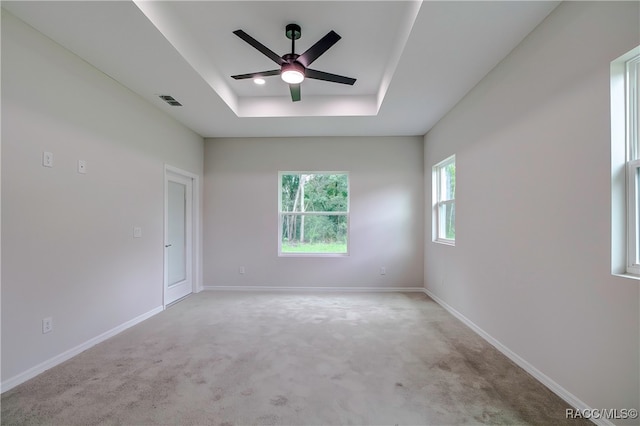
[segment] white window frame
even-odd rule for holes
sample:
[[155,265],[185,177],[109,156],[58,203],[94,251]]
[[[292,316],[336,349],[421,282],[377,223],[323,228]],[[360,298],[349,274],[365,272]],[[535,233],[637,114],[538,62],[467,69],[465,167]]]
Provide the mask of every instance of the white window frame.
[[627,227],[628,231],[627,238],[627,273],[636,274],[640,274],[640,256],[639,249],[640,241],[639,230],[640,212],[638,211],[639,195],[638,181],[640,178],[640,159],[628,162],[627,171]]
[[434,242],[455,246],[455,238],[446,238],[444,227],[446,222],[441,216],[442,206],[455,205],[455,196],[451,199],[443,199],[443,194],[445,190],[445,183],[442,179],[444,169],[451,164],[455,164],[455,154],[449,157],[433,166],[432,171],[432,186],[433,208],[432,212],[433,222],[433,229],[432,233]]
[[[349,172],[345,171],[278,171],[278,257],[342,257],[349,256],[350,244],[350,206],[351,192],[350,185],[351,181]],[[334,174],[347,176],[347,208],[345,212],[288,212],[282,210],[282,175],[294,175],[296,174],[317,175],[327,175]],[[314,215],[323,216],[345,216],[347,223],[347,230],[346,234],[347,246],[345,253],[328,253],[308,252],[310,253],[299,252],[291,253],[282,251],[282,228],[285,215],[304,216],[310,216]]]
[[640,98],[640,86],[639,82],[640,72],[640,53],[625,62],[626,115],[626,149],[627,165],[626,169],[627,221],[627,273],[640,274],[640,253],[638,252],[640,243],[639,226],[640,214],[638,207],[639,198],[638,177],[640,170],[640,134],[639,130]]

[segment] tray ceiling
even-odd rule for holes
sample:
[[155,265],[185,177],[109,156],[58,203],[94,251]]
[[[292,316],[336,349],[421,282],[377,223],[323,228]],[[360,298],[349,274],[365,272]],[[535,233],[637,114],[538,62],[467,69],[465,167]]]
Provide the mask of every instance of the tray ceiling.
[[[2,7],[172,116],[204,137],[241,136],[314,136],[423,135],[556,7],[558,2],[521,1],[485,2],[353,1],[30,1],[3,2]],[[267,83],[259,87],[250,80],[233,80],[231,75],[278,68],[275,63],[232,33],[240,28],[280,55],[290,52],[291,43],[283,34],[287,23],[296,23],[302,27],[302,36],[296,43],[296,53],[301,53],[332,29],[343,37],[313,64],[312,68],[358,79],[353,86],[307,79],[301,84],[302,101],[291,102],[288,87],[278,76],[267,77]],[[161,100],[158,95],[170,95],[183,105],[175,108]]]

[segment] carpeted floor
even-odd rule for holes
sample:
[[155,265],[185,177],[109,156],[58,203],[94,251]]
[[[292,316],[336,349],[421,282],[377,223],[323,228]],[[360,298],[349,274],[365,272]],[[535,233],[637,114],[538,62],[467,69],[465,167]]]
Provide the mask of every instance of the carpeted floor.
[[2,395],[1,420],[5,425],[88,425],[92,424],[125,425],[433,425],[484,424],[535,425],[590,424],[564,418],[568,405],[423,294],[377,293],[326,294],[282,293],[204,292],[193,296]]

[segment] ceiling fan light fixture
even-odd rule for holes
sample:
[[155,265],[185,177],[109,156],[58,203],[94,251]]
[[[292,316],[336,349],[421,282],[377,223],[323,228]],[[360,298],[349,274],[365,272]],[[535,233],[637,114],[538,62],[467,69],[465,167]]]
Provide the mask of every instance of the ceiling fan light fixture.
[[260,85],[264,85],[266,82],[267,81],[263,78],[258,77],[253,80],[255,84]]
[[295,63],[288,63],[283,65],[281,69],[281,77],[283,81],[289,84],[299,84],[304,80],[305,76],[304,72],[304,68],[301,64]]

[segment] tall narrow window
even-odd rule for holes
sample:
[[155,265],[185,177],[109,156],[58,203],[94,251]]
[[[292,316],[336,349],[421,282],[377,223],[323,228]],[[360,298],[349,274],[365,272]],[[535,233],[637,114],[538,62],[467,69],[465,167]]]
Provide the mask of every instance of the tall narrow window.
[[279,172],[279,255],[348,255],[349,199],[349,185],[348,174],[343,172]]
[[640,114],[640,55],[636,55],[625,63],[626,96],[626,110],[627,170],[627,237],[628,253],[627,272],[636,274],[640,274],[640,196],[640,140],[639,136]]
[[455,199],[456,175],[455,156],[451,156],[445,160],[433,166],[433,240],[435,241],[453,245],[455,244]]

